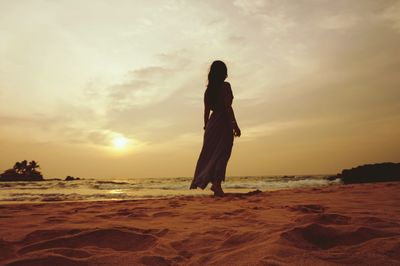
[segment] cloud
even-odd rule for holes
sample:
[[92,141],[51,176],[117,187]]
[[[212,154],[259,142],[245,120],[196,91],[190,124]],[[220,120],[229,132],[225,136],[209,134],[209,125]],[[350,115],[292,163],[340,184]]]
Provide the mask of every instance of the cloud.
[[400,2],[396,1],[393,5],[387,7],[384,11],[382,15],[383,18],[391,22],[393,27],[400,33]]
[[303,127],[311,124],[310,122],[296,120],[292,121],[287,121],[281,122],[273,121],[261,124],[257,124],[250,126],[242,127],[243,135],[241,140],[246,141],[253,141],[259,139],[259,138],[273,135],[280,134],[285,131],[290,130],[295,130],[299,127]]
[[133,106],[145,106],[152,103],[158,102],[164,99],[173,91],[173,87],[168,87],[167,85],[171,76],[172,70],[159,67],[149,67],[133,71],[128,74],[129,80],[124,83],[115,85],[109,88],[112,107],[118,109],[124,109]]
[[[93,115],[88,122],[78,123],[83,118],[78,114],[74,115],[74,122],[70,122],[66,127],[74,125],[69,138],[72,142],[83,141],[101,146],[110,142],[111,135],[120,134],[135,141],[136,145],[148,143],[157,144],[165,142],[179,134],[186,134],[192,131],[190,127],[185,130],[182,126],[193,124],[194,120],[188,116],[184,109],[189,112],[193,112],[193,103],[200,105],[202,101],[201,97],[204,86],[199,78],[198,70],[194,69],[198,63],[194,63],[188,50],[182,49],[167,53],[160,53],[156,55],[158,64],[126,71],[125,81],[106,85],[102,82],[95,79],[90,81],[83,91],[82,100]],[[200,91],[195,101],[192,97],[193,93],[192,89],[197,87]],[[69,104],[64,104],[65,111]]]
[[[299,123],[324,117],[334,123],[339,119],[350,116],[349,124],[368,113],[368,108],[377,108],[377,116],[384,112],[377,87],[388,95],[396,96],[396,92],[389,86],[384,85],[396,81],[393,69],[389,68],[387,74],[375,76],[371,73],[398,63],[388,55],[396,52],[396,44],[388,45],[386,40],[392,38],[393,31],[381,28],[381,21],[371,14],[384,11],[387,5],[370,4],[360,7],[351,2],[343,12],[345,2],[329,3],[329,8],[322,8],[322,4],[283,2],[260,2],[241,14],[251,17],[246,26],[255,25],[265,27],[260,22],[276,18],[277,31],[265,30],[257,33],[256,39],[251,28],[246,31],[240,30],[241,36],[226,30],[224,38],[217,40],[233,53],[227,62],[231,74],[230,78],[235,95],[234,104],[243,127],[249,129],[249,139],[257,140],[258,136],[278,132],[273,125],[286,125],[293,122]],[[202,94],[206,72],[209,62],[193,57],[201,55],[202,49],[198,47],[159,55],[159,64],[138,69],[128,72],[129,79],[124,83],[109,88],[111,99],[107,116],[107,127],[122,132],[133,132],[147,141],[158,143],[186,134],[195,134],[197,128],[201,128]],[[236,23],[233,18],[227,17],[229,23]],[[193,89],[195,80],[198,87]],[[179,80],[183,75],[187,80]],[[189,100],[193,100],[193,105],[189,105]],[[239,30],[243,23],[238,23]],[[199,121],[192,119],[197,116]]]
[[356,24],[362,19],[358,17],[353,15],[340,14],[335,15],[329,16],[323,19],[320,23],[320,27],[325,29],[340,30],[345,30],[350,28],[356,25]]
[[119,110],[128,109],[132,107],[144,108],[149,105],[154,105],[164,100],[169,97],[175,92],[180,89],[187,75],[182,75],[189,70],[191,60],[176,53],[184,53],[184,51],[179,51],[171,54],[163,53],[158,55],[161,65],[155,65],[136,69],[129,71],[126,75],[126,81],[111,86],[107,89],[109,100],[109,108]]
[[[71,144],[84,147],[106,147],[117,134],[147,145],[142,151],[188,154],[202,142],[203,95],[207,81],[207,70],[214,59],[223,59],[228,65],[229,79],[235,96],[234,107],[243,134],[238,147],[257,147],[261,152],[269,140],[275,141],[272,152],[280,151],[283,161],[291,153],[280,148],[302,143],[304,151],[318,139],[335,139],[337,146],[344,147],[364,132],[387,136],[388,141],[394,138],[388,129],[398,120],[399,78],[400,30],[398,1],[353,1],[343,0],[333,1],[283,0],[279,1],[238,0],[234,1],[157,1],[146,4],[130,2],[91,1],[72,5],[68,2],[32,3],[27,6],[9,3],[0,11],[2,17],[0,53],[5,58],[0,64],[0,116],[1,137],[6,140]],[[265,165],[261,157],[256,157],[261,169]],[[324,149],[334,149],[333,145],[325,143]],[[252,171],[239,162],[238,167]]]
[[248,15],[252,14],[256,14],[263,11],[263,8],[265,8],[267,4],[266,5],[266,1],[258,0],[254,0],[250,1],[246,0],[236,0],[232,2],[234,6],[239,8],[244,14]]

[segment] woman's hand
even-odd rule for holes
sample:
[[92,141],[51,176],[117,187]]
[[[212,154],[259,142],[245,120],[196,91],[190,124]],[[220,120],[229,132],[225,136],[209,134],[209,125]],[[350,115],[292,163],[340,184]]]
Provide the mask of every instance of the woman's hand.
[[233,128],[233,132],[235,137],[240,137],[241,135],[241,131],[237,124],[235,123],[234,122]]

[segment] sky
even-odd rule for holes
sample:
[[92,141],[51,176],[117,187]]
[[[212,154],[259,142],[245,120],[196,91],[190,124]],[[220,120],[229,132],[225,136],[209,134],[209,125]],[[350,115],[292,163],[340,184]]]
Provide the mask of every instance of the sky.
[[362,164],[400,160],[400,1],[361,0],[238,0],[172,1],[52,0],[0,0],[0,171],[12,167],[14,163],[25,159],[38,161],[45,177],[64,177],[68,175],[98,178],[153,177],[193,176],[203,139],[203,98],[209,67],[213,60],[223,60],[228,66],[228,78],[234,94],[233,107],[243,135],[235,140],[226,175],[329,174]]

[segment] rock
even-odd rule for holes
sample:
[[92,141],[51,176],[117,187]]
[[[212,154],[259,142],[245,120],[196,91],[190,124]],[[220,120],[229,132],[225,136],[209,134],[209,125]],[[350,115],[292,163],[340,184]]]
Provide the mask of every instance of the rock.
[[0,175],[0,181],[42,181],[44,180],[42,174],[36,169],[40,168],[39,164],[35,161],[33,160],[29,162],[26,160],[24,160],[20,162],[16,162],[13,167],[3,172],[4,173]]
[[71,176],[67,176],[65,179],[65,181],[71,181],[80,180],[80,178],[78,177],[74,178],[76,177]]
[[370,164],[360,166],[350,169],[344,169],[341,174],[338,175],[342,180],[344,184],[362,183],[377,182],[400,181],[400,163],[393,163],[388,162],[384,163]]
[[258,189],[251,191],[246,193],[246,195],[255,195],[261,193],[262,193],[262,191]]
[[9,169],[4,172],[4,173],[0,175],[0,181],[42,181],[44,180],[42,175],[38,172],[24,173],[25,174],[18,173],[13,169]]
[[336,175],[334,175],[326,176],[325,179],[329,181],[333,181],[339,178],[340,178],[340,174]]

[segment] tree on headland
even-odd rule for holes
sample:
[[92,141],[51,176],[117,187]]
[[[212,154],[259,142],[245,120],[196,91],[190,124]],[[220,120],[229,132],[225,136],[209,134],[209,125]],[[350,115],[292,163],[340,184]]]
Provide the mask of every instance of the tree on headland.
[[40,168],[40,167],[36,161],[32,160],[27,166],[26,164],[26,171],[28,174],[37,173],[41,173],[36,170],[36,169]]
[[23,162],[26,162],[26,160],[21,162],[16,162],[13,168],[16,172],[16,173],[20,173],[19,174],[23,172],[24,169]]
[[16,162],[13,167],[13,168],[7,170],[2,174],[0,176],[0,181],[39,181],[43,180],[42,174],[36,169],[40,168],[39,164],[35,161],[33,160],[28,163],[27,159],[22,161],[20,162]]

